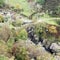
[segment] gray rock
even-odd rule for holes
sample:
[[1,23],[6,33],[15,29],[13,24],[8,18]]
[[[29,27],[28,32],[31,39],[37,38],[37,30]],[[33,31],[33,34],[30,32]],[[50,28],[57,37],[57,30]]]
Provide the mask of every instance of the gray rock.
[[34,60],[34,58],[33,58],[30,60]]
[[56,43],[52,43],[50,47],[50,48],[54,54],[55,52],[56,54],[60,52],[60,45],[59,45]]

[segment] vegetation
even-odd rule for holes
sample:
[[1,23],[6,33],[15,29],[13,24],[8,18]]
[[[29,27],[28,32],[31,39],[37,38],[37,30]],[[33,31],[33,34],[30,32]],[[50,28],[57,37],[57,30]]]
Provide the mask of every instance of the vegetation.
[[[60,0],[0,0],[0,60],[57,60],[58,57],[56,56],[59,56],[59,60],[60,60]],[[51,48],[52,43],[53,45]]]
[[18,38],[23,40],[27,40],[28,36],[27,31],[24,29],[22,29],[18,32],[16,32]]
[[14,26],[21,26],[22,25],[22,21],[18,19],[18,21],[17,19],[14,23],[13,21],[12,24]]
[[59,29],[58,31],[56,26],[55,26],[43,23],[38,24],[40,25],[36,24],[35,27],[35,33],[39,36],[40,40],[42,37],[43,40],[46,39],[52,43],[52,42],[56,42],[56,38],[58,42],[59,41],[60,41],[59,37],[56,36],[59,35]]
[[4,0],[0,0],[0,7],[3,7],[4,5]]
[[0,60],[9,60],[9,58],[4,56],[0,55]]
[[0,17],[0,22],[4,22],[4,18],[1,14]]

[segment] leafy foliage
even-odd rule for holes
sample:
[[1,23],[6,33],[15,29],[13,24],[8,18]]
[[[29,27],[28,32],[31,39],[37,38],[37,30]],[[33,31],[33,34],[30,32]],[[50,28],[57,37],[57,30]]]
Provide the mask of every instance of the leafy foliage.
[[4,22],[4,18],[1,14],[0,17],[0,22]]
[[16,53],[16,59],[19,60],[28,60],[27,52],[25,48],[21,47],[19,51],[19,52]]
[[[31,60],[30,58],[32,57],[37,59],[35,60],[49,60],[50,57],[50,60],[55,60],[51,54],[45,51],[47,50],[44,49],[43,45],[44,46],[49,47],[47,46],[45,45],[49,45],[49,46],[50,49],[50,44],[53,42],[60,42],[60,18],[59,20],[55,19],[47,20],[48,19],[51,17],[56,17],[54,16],[59,17],[60,15],[60,0],[5,0],[6,4],[7,2],[6,6],[7,10],[6,8],[5,10],[4,3],[5,5],[4,0],[0,0],[0,7],[4,7],[2,9],[3,11],[2,12],[3,14],[1,15],[0,13],[0,24],[3,26],[0,26],[0,60]],[[42,42],[43,46],[42,46],[40,46],[40,43],[36,45],[32,42],[33,40],[37,42],[37,41],[40,42],[40,40],[44,42]],[[27,21],[27,24],[25,20],[30,20],[28,19],[35,20],[31,22],[33,23],[31,23]],[[28,41],[28,39],[31,34],[31,41]],[[43,18],[39,20],[41,20],[41,22],[37,20],[39,19],[39,18]],[[27,32],[25,28],[27,28],[28,31]],[[5,19],[5,14],[6,16],[6,22]],[[11,8],[7,8],[9,7],[11,6]],[[47,19],[42,19],[45,18]],[[36,22],[37,24],[34,23]],[[24,26],[27,25],[29,26]],[[6,13],[5,11],[6,9]],[[42,51],[41,49],[42,47]],[[10,9],[12,10],[9,10]]]
[[21,42],[25,42],[23,41],[19,41],[13,45],[12,52],[16,59],[19,60],[29,60],[29,58],[26,48]]
[[51,42],[55,41],[53,42],[57,41],[55,40],[60,41],[59,38],[59,34],[60,34],[58,29],[57,31],[57,27],[53,25],[51,25],[44,23],[39,23],[41,24],[36,24],[35,27],[35,32],[39,37],[40,38],[44,39],[42,40],[46,39],[50,42]]
[[27,31],[25,29],[21,29],[18,33],[17,31],[17,36],[19,39],[26,40],[28,37]]
[[7,25],[3,25],[1,29],[0,34],[1,35],[0,38],[6,42],[7,42],[10,37],[11,32]]
[[13,22],[12,23],[13,26],[20,27],[22,25],[22,21],[18,19],[19,20],[17,20]]
[[6,55],[8,52],[8,47],[5,43],[4,41],[0,40],[0,48],[1,46],[0,51],[1,56],[2,55]]
[[12,38],[11,38],[7,41],[7,45],[10,49],[12,47],[14,43],[14,39]]

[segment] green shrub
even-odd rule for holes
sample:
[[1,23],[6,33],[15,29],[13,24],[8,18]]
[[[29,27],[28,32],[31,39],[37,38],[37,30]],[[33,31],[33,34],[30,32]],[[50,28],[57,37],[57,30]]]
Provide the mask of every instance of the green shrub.
[[4,18],[1,14],[0,17],[0,22],[4,22]]
[[12,52],[16,59],[19,60],[29,60],[29,58],[26,47],[23,45],[22,46],[22,42],[25,42],[23,41],[19,41],[17,42],[13,45]]
[[4,41],[2,40],[0,40],[0,54],[2,55],[6,55],[8,52],[8,47]]
[[0,34],[0,38],[6,42],[8,41],[8,40],[11,36],[11,31],[9,27],[5,24],[4,24],[1,29]]
[[39,36],[39,33],[41,33],[40,37],[41,36],[42,38],[44,31],[45,33],[45,29],[47,25],[44,23],[39,23],[35,25],[35,30],[34,30],[37,35]]
[[7,41],[7,45],[10,49],[12,47],[14,43],[14,39],[12,38],[11,38]]
[[27,52],[25,48],[22,47],[18,50],[20,51],[16,53],[16,59],[19,60],[30,60],[27,58],[29,58],[27,54]]
[[15,26],[19,26],[19,28],[22,24],[22,21],[21,20],[17,20],[14,22],[12,22],[12,25]]
[[59,38],[60,34],[59,36],[59,30],[57,30],[57,27],[52,25],[50,26],[49,24],[43,23],[38,23],[40,24],[36,24],[35,27],[35,32],[39,37],[40,38],[44,39],[43,40],[47,39],[48,42],[53,43],[51,42],[56,42],[60,41]]
[[19,39],[26,40],[28,37],[27,31],[25,29],[21,29],[18,33],[17,31],[17,38]]

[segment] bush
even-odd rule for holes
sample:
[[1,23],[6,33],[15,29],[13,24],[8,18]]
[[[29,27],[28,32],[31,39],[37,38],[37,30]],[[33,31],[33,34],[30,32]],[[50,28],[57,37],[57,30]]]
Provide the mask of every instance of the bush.
[[19,28],[22,24],[22,21],[21,20],[17,20],[11,23],[13,24],[11,25],[15,26],[19,26]]
[[19,39],[26,40],[28,37],[27,31],[24,29],[19,30],[21,31],[16,32],[18,40]]
[[39,36],[39,40],[42,39],[44,40],[47,39],[47,42],[51,43],[54,42],[58,42],[59,40],[59,35],[60,37],[59,33],[59,29],[58,31],[56,26],[55,26],[44,23],[39,23],[41,24],[36,24],[35,27],[35,33]]
[[0,22],[4,22],[4,18],[1,14],[0,17]]
[[6,55],[8,52],[8,48],[4,41],[0,40],[0,54],[2,55]]
[[7,45],[10,49],[12,47],[14,43],[14,39],[12,38],[10,38],[9,40],[8,38]]
[[12,52],[16,59],[19,60],[29,60],[29,57],[25,46],[23,45],[22,44],[23,41],[19,41],[13,45]]
[[0,38],[6,42],[7,42],[11,35],[11,32],[8,26],[7,25],[3,25],[0,32]]
[[40,35],[41,37],[45,35],[43,34],[45,31],[45,29],[47,25],[44,23],[39,23],[35,25],[35,32],[39,37],[39,33],[42,33]]
[[16,59],[19,60],[28,60],[28,57],[27,52],[25,48],[22,47],[18,50],[20,51],[16,53]]

